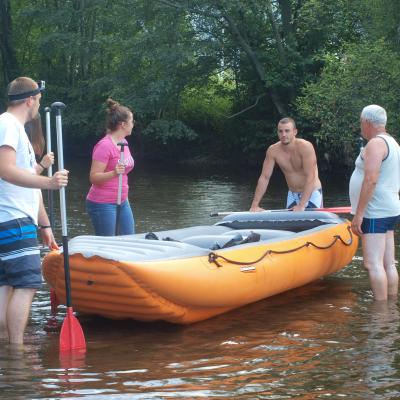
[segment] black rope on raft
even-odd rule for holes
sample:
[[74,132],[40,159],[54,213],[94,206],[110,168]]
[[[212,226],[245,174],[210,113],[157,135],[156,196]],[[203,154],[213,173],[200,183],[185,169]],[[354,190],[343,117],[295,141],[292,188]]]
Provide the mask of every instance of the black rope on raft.
[[274,254],[286,254],[295,252],[303,248],[312,246],[313,247],[320,250],[325,250],[331,248],[339,240],[343,245],[348,246],[352,245],[353,241],[353,234],[350,227],[347,227],[350,237],[348,242],[342,239],[340,235],[333,236],[333,241],[329,244],[325,246],[320,246],[312,242],[307,242],[295,248],[281,251],[273,250],[267,250],[261,257],[256,260],[248,262],[231,260],[225,257],[214,252],[209,253],[208,258],[209,263],[214,263],[218,267],[222,267],[222,264],[216,260],[221,259],[231,264],[238,265],[251,265],[255,264],[259,262],[269,255]]

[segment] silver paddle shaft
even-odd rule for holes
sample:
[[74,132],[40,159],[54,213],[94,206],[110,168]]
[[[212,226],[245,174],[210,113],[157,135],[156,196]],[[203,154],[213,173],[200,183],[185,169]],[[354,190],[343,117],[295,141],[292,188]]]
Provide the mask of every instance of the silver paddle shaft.
[[[46,114],[46,149],[47,153],[50,153],[52,148],[51,141],[51,127],[50,112],[50,108],[47,107],[45,110]],[[51,177],[52,175],[52,164],[49,165],[47,173],[48,177]]]
[[[59,171],[64,170],[63,150],[62,129],[61,114],[59,111],[56,116],[56,123],[57,141],[57,145],[58,167]],[[67,223],[66,208],[65,191],[65,187],[60,187],[60,206],[61,216],[62,232],[62,236],[67,237]]]
[[[122,184],[123,174],[119,174],[118,194],[117,197],[117,204],[119,205],[121,204],[122,194]],[[123,164],[124,162],[124,146],[122,146],[120,154],[120,158],[119,163]]]

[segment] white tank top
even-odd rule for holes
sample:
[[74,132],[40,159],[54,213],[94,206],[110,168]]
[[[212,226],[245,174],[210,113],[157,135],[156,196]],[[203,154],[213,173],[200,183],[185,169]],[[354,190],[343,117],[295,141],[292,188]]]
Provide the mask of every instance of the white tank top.
[[[384,140],[388,148],[388,152],[387,156],[382,162],[378,179],[374,192],[364,213],[364,217],[369,218],[380,218],[391,217],[400,215],[400,202],[399,198],[400,182],[400,147],[393,137],[383,134],[376,135]],[[349,191],[352,213],[355,214],[357,207],[362,184],[364,177],[364,162],[361,151],[355,162],[355,169],[352,174],[349,185]]]

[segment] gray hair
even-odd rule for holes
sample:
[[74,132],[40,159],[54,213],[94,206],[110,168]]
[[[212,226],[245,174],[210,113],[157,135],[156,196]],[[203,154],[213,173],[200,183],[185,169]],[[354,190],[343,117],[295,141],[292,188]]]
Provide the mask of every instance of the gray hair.
[[374,125],[377,126],[386,126],[387,118],[387,116],[386,112],[384,108],[378,105],[372,104],[374,105],[369,105],[363,108],[361,115],[361,119],[368,121]]

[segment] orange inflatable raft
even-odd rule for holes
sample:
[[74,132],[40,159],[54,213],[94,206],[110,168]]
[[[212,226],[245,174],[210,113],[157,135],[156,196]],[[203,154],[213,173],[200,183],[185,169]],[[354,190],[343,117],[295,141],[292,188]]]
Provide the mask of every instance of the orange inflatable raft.
[[[69,240],[72,304],[75,311],[116,319],[134,319],[144,321],[162,320],[182,324],[193,323],[306,284],[326,275],[336,272],[351,262],[358,245],[357,237],[351,234],[350,222],[331,213],[307,211],[298,213],[290,212],[235,213],[227,216],[213,226],[199,226],[152,233],[113,237],[79,236]],[[43,263],[43,275],[61,303],[65,302],[65,284],[62,252],[54,251],[45,256]]]

